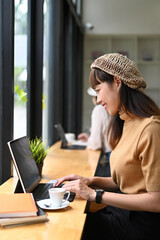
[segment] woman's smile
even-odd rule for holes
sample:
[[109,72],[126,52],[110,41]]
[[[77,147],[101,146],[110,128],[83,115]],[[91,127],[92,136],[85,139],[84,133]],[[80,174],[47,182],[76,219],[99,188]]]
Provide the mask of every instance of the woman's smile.
[[102,104],[101,102],[101,104],[105,109],[107,112],[107,104],[105,103]]

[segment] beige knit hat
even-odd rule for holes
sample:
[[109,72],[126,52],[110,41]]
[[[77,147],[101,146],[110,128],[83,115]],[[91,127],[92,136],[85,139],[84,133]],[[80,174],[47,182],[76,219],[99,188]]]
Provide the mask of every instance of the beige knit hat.
[[91,68],[97,68],[102,70],[105,72],[117,77],[122,80],[124,84],[131,88],[141,91],[143,91],[144,88],[146,88],[146,82],[145,82],[133,61],[132,61],[125,56],[121,54],[117,53],[109,53],[111,54],[106,54],[98,58],[92,63]]

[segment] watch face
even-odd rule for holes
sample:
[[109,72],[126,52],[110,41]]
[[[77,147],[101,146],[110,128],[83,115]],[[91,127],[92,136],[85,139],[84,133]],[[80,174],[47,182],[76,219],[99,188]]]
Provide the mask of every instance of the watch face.
[[96,192],[99,192],[103,193],[105,191],[101,189],[96,189]]

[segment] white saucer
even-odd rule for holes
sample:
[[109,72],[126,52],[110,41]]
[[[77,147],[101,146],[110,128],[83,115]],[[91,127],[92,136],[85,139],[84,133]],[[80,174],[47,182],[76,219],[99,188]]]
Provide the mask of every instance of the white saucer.
[[56,210],[64,208],[68,206],[69,205],[69,201],[66,201],[63,203],[62,204],[60,207],[56,207],[52,206],[51,201],[50,199],[42,199],[44,200],[37,201],[37,205],[38,204],[40,208],[47,210]]

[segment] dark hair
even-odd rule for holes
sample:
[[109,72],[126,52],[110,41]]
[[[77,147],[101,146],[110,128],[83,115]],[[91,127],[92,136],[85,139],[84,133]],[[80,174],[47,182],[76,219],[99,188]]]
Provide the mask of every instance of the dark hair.
[[[147,117],[156,116],[160,115],[160,110],[159,108],[154,101],[142,92],[139,91],[131,88],[126,85],[122,82],[122,85],[120,91],[120,104],[119,109],[123,109],[126,113],[135,115],[139,117]],[[115,147],[118,143],[121,137],[123,128],[124,121],[120,118],[118,112],[117,114],[113,116],[111,120],[109,125],[107,134],[109,142],[110,145],[113,150]],[[91,71],[89,79],[91,86],[93,89],[101,82],[106,82],[110,84],[112,84],[114,80],[114,76],[111,75],[99,69],[95,68],[91,70]]]

